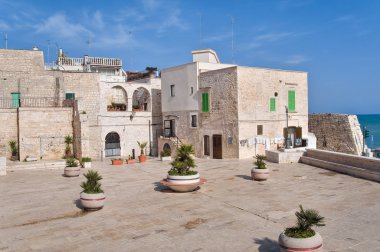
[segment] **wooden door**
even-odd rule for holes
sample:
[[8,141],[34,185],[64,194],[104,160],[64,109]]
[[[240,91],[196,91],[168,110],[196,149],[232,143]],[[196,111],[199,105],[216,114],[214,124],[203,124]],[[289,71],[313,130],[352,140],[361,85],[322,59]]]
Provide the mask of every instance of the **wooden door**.
[[222,159],[222,135],[213,135],[213,158],[216,159]]

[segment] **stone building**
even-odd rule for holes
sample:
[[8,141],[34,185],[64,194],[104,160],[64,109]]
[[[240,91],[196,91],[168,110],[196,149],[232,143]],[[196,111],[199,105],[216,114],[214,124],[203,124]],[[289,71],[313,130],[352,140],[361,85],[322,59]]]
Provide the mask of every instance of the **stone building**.
[[[256,154],[264,154],[266,150],[275,150],[283,146],[285,137],[289,137],[289,147],[303,147],[307,145],[308,133],[308,92],[307,73],[281,70],[236,66],[238,65],[221,64],[215,52],[209,49],[193,51],[193,62],[183,65],[177,66],[162,70],[162,97],[163,131],[159,140],[159,150],[167,143],[172,149],[179,143],[190,143],[194,145],[197,157],[212,158],[249,158]],[[286,110],[284,106],[288,107],[288,127],[287,129]]]
[[56,67],[45,70],[42,51],[34,50],[8,50],[0,49],[0,120],[5,123],[0,124],[0,155],[10,156],[8,145],[9,140],[17,140],[19,148],[19,157],[22,161],[27,155],[43,159],[54,159],[61,158],[64,153],[64,137],[68,135],[74,136],[74,152],[77,157],[88,156],[97,159],[109,156],[126,156],[132,154],[133,149],[138,150],[137,141],[148,141],[147,154],[157,155],[157,141],[155,135],[157,129],[161,128],[160,93],[160,78],[147,78],[128,82],[120,59],[114,59],[91,57],[85,56],[82,61],[61,56]]
[[[363,151],[363,137],[362,133],[358,119],[356,115],[338,114],[333,114],[330,113],[326,114],[309,114],[309,131],[315,134],[317,141],[317,148],[320,149],[357,155],[361,155]],[[366,150],[367,148],[365,145],[364,147]]]

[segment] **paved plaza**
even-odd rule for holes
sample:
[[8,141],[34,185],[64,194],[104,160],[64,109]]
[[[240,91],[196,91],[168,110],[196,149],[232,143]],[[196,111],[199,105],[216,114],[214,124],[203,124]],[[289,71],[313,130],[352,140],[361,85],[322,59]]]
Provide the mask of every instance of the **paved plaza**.
[[316,208],[326,219],[326,226],[318,229],[324,239],[325,251],[380,251],[380,184],[335,173],[325,170],[301,164],[267,164],[272,171],[270,180],[263,182],[251,181],[250,174],[253,160],[196,160],[201,176],[209,181],[198,190],[190,193],[174,193],[158,183],[165,175],[169,167],[169,162],[162,162],[157,159],[150,159],[147,163],[121,166],[111,166],[109,161],[93,162],[93,166],[103,177],[102,183],[107,199],[105,207],[101,211],[86,213],[81,210],[78,201],[80,190],[80,183],[85,177],[70,178],[62,177],[63,170],[31,170],[8,172],[7,176],[0,177],[0,251],[266,251],[279,251],[277,240],[279,234],[286,227],[295,224],[295,213],[300,203],[306,208]]

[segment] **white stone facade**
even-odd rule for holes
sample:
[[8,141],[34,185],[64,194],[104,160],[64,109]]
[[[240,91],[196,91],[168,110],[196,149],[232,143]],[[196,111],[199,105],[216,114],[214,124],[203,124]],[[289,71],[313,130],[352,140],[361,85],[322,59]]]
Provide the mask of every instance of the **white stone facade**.
[[[207,62],[196,62],[208,58],[209,52],[203,52],[207,55],[192,57],[195,62],[162,70],[162,104],[163,120],[172,120],[173,130],[181,142],[194,144],[197,157],[214,158],[249,158],[257,154],[265,154],[266,149],[276,149],[282,147],[284,142],[284,128],[286,128],[286,114],[285,106],[289,106],[289,91],[294,94],[293,110],[289,112],[288,119],[289,128],[294,130],[292,145],[305,143],[308,136],[308,96],[307,73],[299,72],[238,66]],[[207,93],[208,112],[203,111],[203,93]],[[191,115],[196,115],[197,125],[193,128]],[[159,148],[161,149],[167,139],[161,138]],[[171,95],[171,88],[174,84],[175,94]],[[190,87],[194,87],[193,92]]]
[[[129,156],[134,148],[137,156],[140,152],[137,145],[137,141],[148,142],[147,154],[157,155],[157,128],[161,128],[161,101],[160,78],[145,79],[132,82],[126,82],[126,77],[121,75],[122,69],[117,65],[119,75],[109,75],[93,72],[50,70],[44,70],[43,54],[41,51],[21,50],[8,50],[0,49],[0,118],[4,123],[0,125],[0,155],[11,156],[8,144],[9,140],[16,140],[19,145],[19,152],[21,161],[26,155],[32,155],[44,159],[60,159],[64,154],[64,147],[63,138],[67,135],[74,136],[74,149],[77,157],[89,156],[95,159],[105,158],[105,138],[108,133],[115,132],[120,136],[120,156]],[[126,95],[126,109],[111,111],[109,97],[115,95],[112,88],[118,86]],[[138,104],[146,111],[132,111],[134,90],[143,89],[143,98],[148,101],[147,104]],[[75,95],[75,107],[66,107],[68,95]],[[15,92],[19,93],[20,99],[14,104],[13,96]],[[116,92],[116,97],[120,93]]]

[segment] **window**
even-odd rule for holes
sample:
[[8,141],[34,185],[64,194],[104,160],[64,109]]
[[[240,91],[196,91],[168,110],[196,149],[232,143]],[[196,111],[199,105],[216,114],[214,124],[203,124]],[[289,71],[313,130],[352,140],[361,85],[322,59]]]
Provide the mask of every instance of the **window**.
[[174,97],[175,95],[175,85],[170,85],[170,96]]
[[20,107],[20,93],[18,92],[13,92],[15,93],[11,93],[12,99],[12,106],[13,108],[17,108]]
[[66,93],[65,95],[65,99],[68,100],[75,100],[75,93]]
[[289,90],[288,93],[288,106],[289,112],[295,112],[296,108],[295,97],[295,90]]
[[257,135],[263,135],[263,125],[257,125]]
[[209,94],[207,93],[202,93],[202,112],[209,112]]
[[167,137],[171,137],[175,136],[174,125],[174,120],[164,120],[164,136]]
[[204,155],[205,155],[209,156],[210,154],[210,139],[208,135],[205,135],[204,138]]
[[194,89],[191,85],[190,90],[190,95],[193,95],[194,91]]
[[276,110],[276,99],[273,97],[271,97],[270,100],[270,112],[275,112]]
[[191,115],[191,127],[197,127],[197,115],[193,115],[195,114]]

